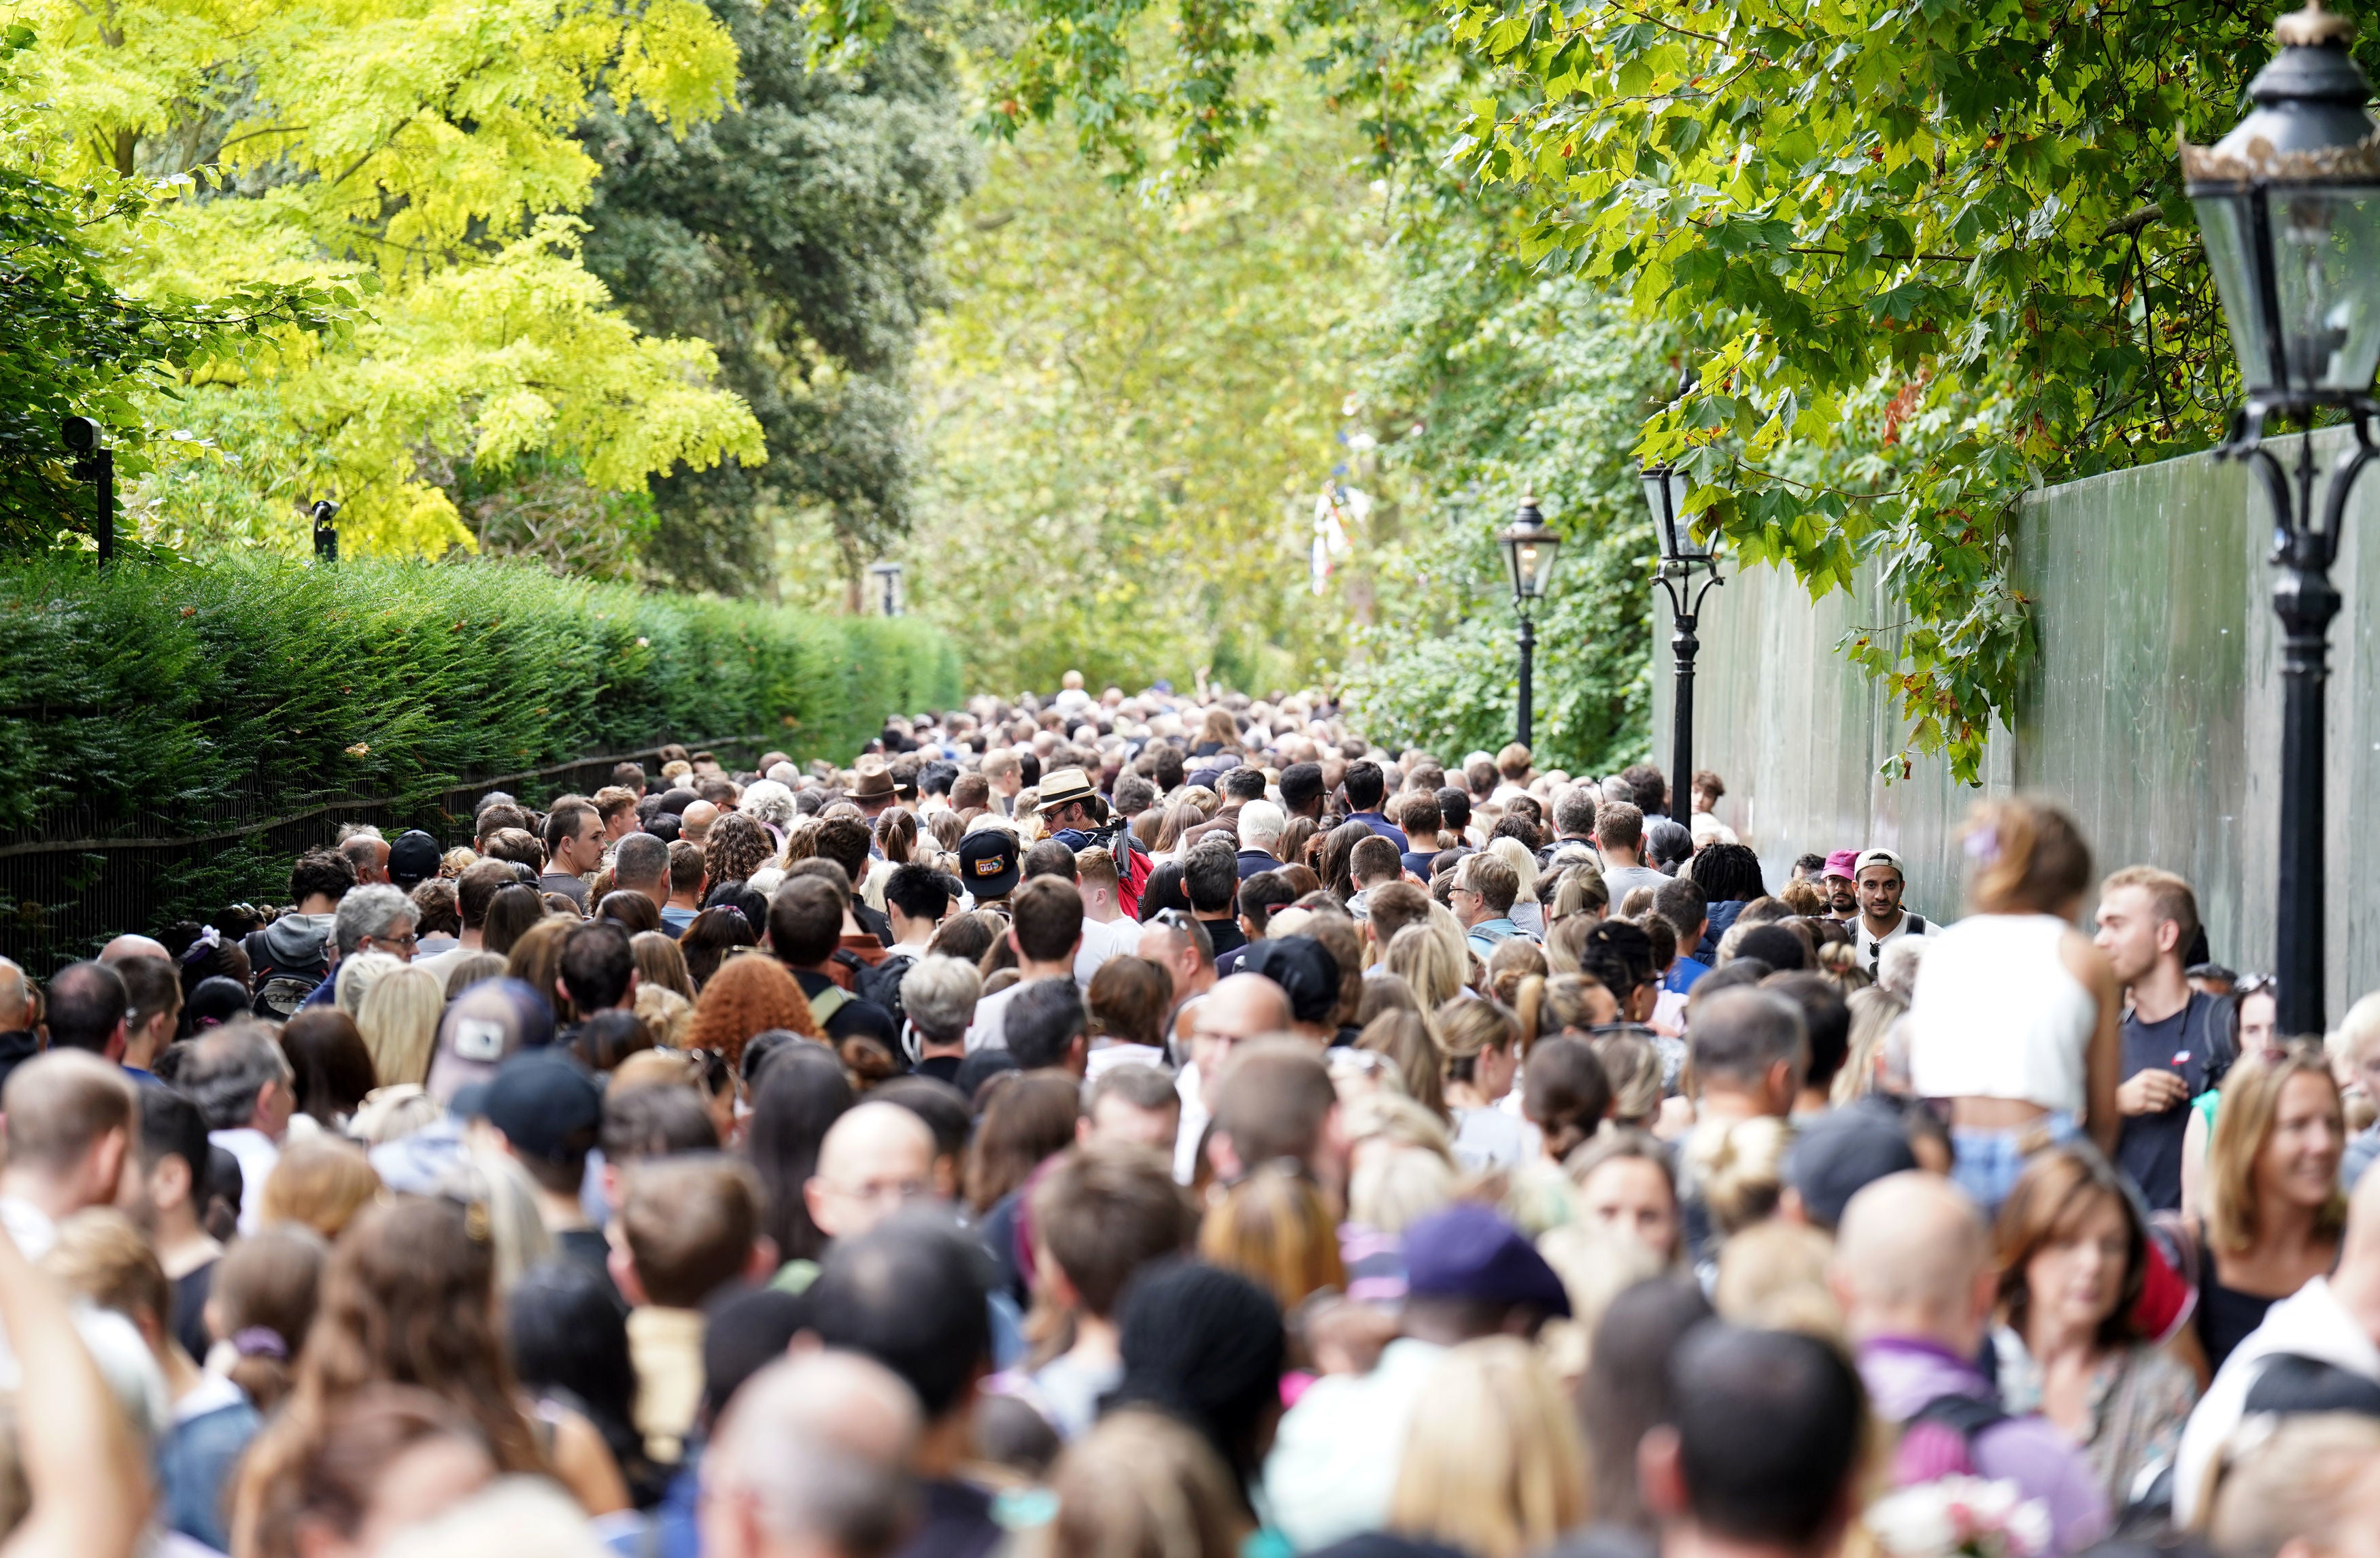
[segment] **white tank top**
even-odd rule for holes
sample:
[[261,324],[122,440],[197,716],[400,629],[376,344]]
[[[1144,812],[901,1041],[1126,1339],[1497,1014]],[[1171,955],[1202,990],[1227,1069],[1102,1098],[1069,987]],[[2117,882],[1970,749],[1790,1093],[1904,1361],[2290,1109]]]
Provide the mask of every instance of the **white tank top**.
[[1980,914],[1961,920],[1930,938],[1916,980],[1910,1012],[1912,1082],[1918,1095],[1929,1098],[1981,1097],[2026,1101],[2053,1111],[2081,1114],[2085,1104],[2085,1058],[2097,1021],[2096,1001],[2062,963],[2060,940],[2071,927],[2055,916]]

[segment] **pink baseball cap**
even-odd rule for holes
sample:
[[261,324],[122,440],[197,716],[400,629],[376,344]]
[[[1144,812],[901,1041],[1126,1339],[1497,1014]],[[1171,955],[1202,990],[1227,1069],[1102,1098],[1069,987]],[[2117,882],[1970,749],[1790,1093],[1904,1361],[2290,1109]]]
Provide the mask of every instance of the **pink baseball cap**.
[[1846,880],[1855,880],[1855,867],[1860,852],[1852,848],[1831,852],[1827,858],[1822,876],[1827,878],[1840,877]]

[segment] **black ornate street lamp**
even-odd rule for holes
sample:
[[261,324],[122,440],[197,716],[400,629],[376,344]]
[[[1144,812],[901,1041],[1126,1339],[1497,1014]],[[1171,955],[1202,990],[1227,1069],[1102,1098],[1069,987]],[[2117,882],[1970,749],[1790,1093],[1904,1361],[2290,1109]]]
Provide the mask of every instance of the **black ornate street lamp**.
[[341,506],[337,502],[325,499],[315,503],[311,508],[313,550],[318,562],[335,563],[338,555],[338,540],[335,519]]
[[889,618],[903,615],[901,589],[904,565],[889,561],[871,564],[868,570],[878,583],[882,615]]
[[1518,743],[1525,747],[1533,743],[1533,669],[1535,636],[1530,605],[1547,594],[1562,539],[1545,525],[1533,491],[1524,496],[1515,515],[1515,523],[1498,534],[1498,543],[1504,555],[1519,623],[1519,677],[1516,719]]
[[[1670,790],[1673,799],[1691,794],[1694,663],[1699,645],[1695,633],[1701,605],[1709,590],[1722,583],[1714,550],[1695,544],[1686,507],[1691,483],[1686,470],[1663,464],[1645,466],[1640,473],[1656,528],[1660,558],[1656,578],[1669,598],[1673,616],[1674,688]],[[1694,579],[1698,570],[1705,575],[1698,586]]]
[[115,469],[112,450],[103,445],[102,428],[92,420],[78,416],[64,418],[61,427],[62,441],[77,456],[69,471],[75,480],[94,483],[94,530],[98,562],[103,566],[112,559],[115,548]]
[[[2278,1021],[2284,1034],[2324,1032],[2325,798],[2324,709],[2328,627],[2341,603],[2329,578],[2350,488],[2374,455],[2373,380],[2380,357],[2380,126],[2366,110],[2372,86],[2348,53],[2353,25],[2311,0],[2303,10],[2277,18],[2273,34],[2281,50],[2250,85],[2254,110],[2212,148],[2181,143],[2181,161],[2246,390],[2218,456],[2248,460],[2263,481],[2274,511],[2274,605],[2284,630],[2284,720],[2276,956]],[[2261,442],[2267,420],[2277,413],[2305,424],[2325,407],[2343,412],[2355,427],[2356,450],[2332,475],[2318,511],[2311,438],[2300,441],[2293,477]]]

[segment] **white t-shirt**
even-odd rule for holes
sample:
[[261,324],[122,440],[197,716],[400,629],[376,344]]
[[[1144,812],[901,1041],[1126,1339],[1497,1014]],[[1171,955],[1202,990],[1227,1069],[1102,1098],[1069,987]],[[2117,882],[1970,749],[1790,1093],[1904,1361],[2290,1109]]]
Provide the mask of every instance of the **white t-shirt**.
[[1904,909],[1900,919],[1891,931],[1879,937],[1870,934],[1864,914],[1852,920],[1860,966],[1873,977],[1877,970],[1881,945],[1902,935],[1930,936],[1942,928]]
[[1007,1009],[1017,994],[1035,981],[1021,980],[1003,990],[979,1000],[965,1040],[966,1052],[970,1054],[982,1048],[1006,1048],[1005,1023]]
[[1087,991],[1099,968],[1112,957],[1135,954],[1142,927],[1136,921],[1122,919],[1110,922],[1099,922],[1087,918],[1082,924],[1082,943],[1073,967],[1077,985]]

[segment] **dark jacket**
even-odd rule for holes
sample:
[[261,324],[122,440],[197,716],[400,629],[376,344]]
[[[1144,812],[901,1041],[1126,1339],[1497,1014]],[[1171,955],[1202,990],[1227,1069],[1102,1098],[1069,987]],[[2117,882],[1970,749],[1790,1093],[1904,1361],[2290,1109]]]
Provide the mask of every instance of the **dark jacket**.
[[1718,942],[1732,927],[1746,905],[1746,901],[1733,900],[1708,904],[1707,908],[1707,925],[1704,938],[1693,955],[1702,962],[1715,966]]

